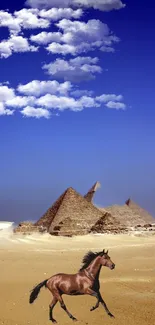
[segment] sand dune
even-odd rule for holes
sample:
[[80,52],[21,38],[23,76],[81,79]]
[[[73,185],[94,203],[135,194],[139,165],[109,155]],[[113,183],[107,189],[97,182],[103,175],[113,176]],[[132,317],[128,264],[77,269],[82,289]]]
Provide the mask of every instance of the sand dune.
[[[87,324],[97,325],[95,324],[135,325],[154,324],[155,320],[155,310],[154,306],[155,290],[155,237],[142,237],[123,235],[90,235],[82,237],[69,238],[53,237],[46,234],[42,235],[37,234],[29,236],[14,236],[11,230],[7,233],[1,232],[0,237],[0,279],[1,293],[0,316],[0,324],[9,325],[25,325],[29,324],[34,325],[51,324],[48,320],[48,308],[51,298],[50,293],[43,288],[39,297],[33,305],[28,305],[29,292],[34,285],[58,272],[75,273],[79,268],[83,255],[90,249],[96,251],[104,248],[109,249],[110,255],[112,259],[116,264],[116,268],[113,272],[103,267],[101,274],[101,292],[111,311],[115,315],[115,319],[109,319],[101,307],[97,310],[91,313],[89,310],[94,303],[94,298],[86,296],[80,297],[73,297],[63,296],[69,310],[79,319],[78,325]],[[57,304],[54,315],[59,324],[72,324],[72,322],[66,315]]]

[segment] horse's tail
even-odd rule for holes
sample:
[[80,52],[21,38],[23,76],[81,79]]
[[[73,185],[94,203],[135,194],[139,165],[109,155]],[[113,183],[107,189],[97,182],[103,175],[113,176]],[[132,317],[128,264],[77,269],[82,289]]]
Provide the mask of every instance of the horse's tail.
[[44,286],[46,286],[46,284],[48,280],[44,280],[44,281],[40,283],[35,287],[33,288],[35,289],[32,289],[29,299],[29,303],[32,304],[36,298],[37,298],[41,288]]

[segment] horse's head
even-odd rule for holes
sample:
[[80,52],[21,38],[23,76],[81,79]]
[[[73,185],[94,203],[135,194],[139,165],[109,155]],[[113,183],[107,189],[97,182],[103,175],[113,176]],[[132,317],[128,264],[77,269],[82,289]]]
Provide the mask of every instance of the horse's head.
[[108,254],[108,249],[106,253],[103,249],[103,256],[102,254],[100,262],[102,266],[104,266],[109,267],[112,271],[115,267],[115,265],[112,261],[109,255]]

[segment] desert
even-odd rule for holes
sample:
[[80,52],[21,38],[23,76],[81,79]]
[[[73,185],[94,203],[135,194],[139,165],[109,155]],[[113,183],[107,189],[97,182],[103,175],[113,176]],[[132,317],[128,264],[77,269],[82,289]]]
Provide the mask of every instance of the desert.
[[[93,234],[68,238],[52,236],[48,234],[36,234],[24,236],[20,234],[16,235],[9,230],[7,235],[1,232],[0,241],[0,278],[1,294],[0,317],[0,323],[4,325],[24,325],[29,324],[33,325],[50,324],[48,316],[48,307],[52,298],[50,292],[46,289],[42,289],[38,298],[33,305],[29,305],[29,300],[30,290],[37,284],[42,281],[59,272],[68,273],[76,273],[80,267],[83,256],[90,250],[95,252],[104,249],[109,249],[109,255],[116,265],[116,269],[112,271],[104,267],[102,268],[100,277],[101,293],[110,310],[115,315],[114,319],[109,319],[101,305],[96,311],[90,312],[90,309],[95,302],[95,298],[88,296],[81,296],[75,297],[63,296],[65,302],[68,308],[75,316],[78,320],[78,324],[117,324],[115,325],[132,324],[154,324],[155,314],[154,304],[155,288],[155,257],[154,253],[155,245],[155,238],[151,235],[128,234],[110,235]],[[72,322],[61,308],[58,303],[54,310],[54,316],[59,324],[68,324]]]

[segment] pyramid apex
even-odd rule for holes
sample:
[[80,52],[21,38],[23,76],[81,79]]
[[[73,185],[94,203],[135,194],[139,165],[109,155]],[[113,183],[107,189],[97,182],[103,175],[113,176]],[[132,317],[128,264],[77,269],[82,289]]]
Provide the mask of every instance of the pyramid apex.
[[66,189],[66,193],[68,191],[76,191],[72,188],[74,187],[69,187]]
[[92,202],[94,195],[97,190],[97,189],[101,187],[101,185],[99,181],[97,181],[91,188],[88,192],[84,197],[88,202]]
[[125,201],[125,204],[128,205],[133,201],[129,198],[129,199]]

